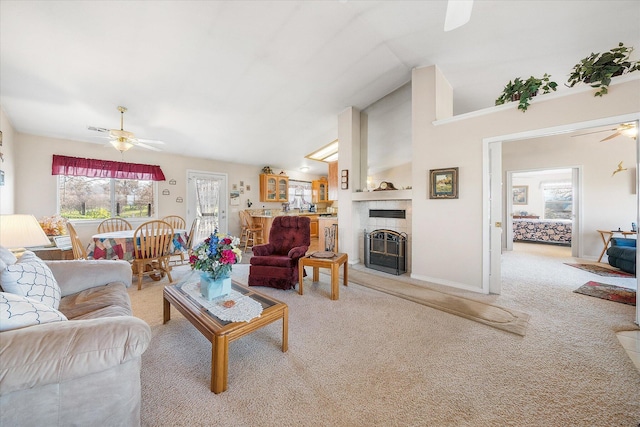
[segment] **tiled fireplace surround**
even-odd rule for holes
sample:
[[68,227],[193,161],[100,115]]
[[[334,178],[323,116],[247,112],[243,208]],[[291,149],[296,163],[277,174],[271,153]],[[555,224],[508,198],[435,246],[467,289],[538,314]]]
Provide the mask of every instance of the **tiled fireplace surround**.
[[[406,276],[411,274],[411,242],[412,236],[411,227],[412,205],[410,200],[385,200],[383,201],[362,201],[354,202],[355,207],[354,211],[358,218],[359,226],[353,231],[357,234],[359,245],[359,258],[362,264],[364,263],[364,229],[368,232],[378,229],[388,229],[406,233],[408,237],[406,248],[407,268]],[[406,219],[382,218],[369,218],[369,209],[396,210],[406,210]]]

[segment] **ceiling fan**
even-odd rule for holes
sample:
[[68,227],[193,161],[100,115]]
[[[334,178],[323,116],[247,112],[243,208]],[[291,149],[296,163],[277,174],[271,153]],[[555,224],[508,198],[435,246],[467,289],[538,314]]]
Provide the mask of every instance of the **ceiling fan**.
[[127,110],[127,108],[119,105],[117,108],[121,114],[120,125],[120,129],[110,129],[92,126],[88,126],[89,130],[105,133],[108,133],[111,145],[122,153],[135,146],[156,151],[160,151],[162,150],[149,144],[165,144],[161,141],[144,139],[138,138],[131,132],[124,130],[123,125],[124,114]]
[[636,139],[638,134],[638,130],[635,123],[631,122],[632,123],[623,123],[614,128],[610,129],[603,129],[591,132],[574,135],[572,137],[582,136],[592,134],[604,132],[615,132],[600,141],[603,142],[610,140],[619,136],[626,136],[633,139]]

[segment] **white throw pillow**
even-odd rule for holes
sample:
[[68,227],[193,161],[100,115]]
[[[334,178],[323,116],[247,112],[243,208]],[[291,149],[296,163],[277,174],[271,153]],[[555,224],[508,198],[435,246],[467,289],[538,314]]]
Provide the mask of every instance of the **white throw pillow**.
[[45,262],[36,256],[33,252],[25,251],[19,260],[14,265],[8,265],[5,269],[0,272],[0,285],[3,291],[30,298],[57,310],[61,299],[61,291],[52,272]]
[[38,302],[26,297],[4,292],[0,292],[0,332],[41,324],[59,321],[66,321],[67,319],[62,313],[44,304]]
[[0,266],[3,262],[6,265],[11,265],[16,263],[17,259],[15,255],[10,251],[6,248],[2,246],[0,246]]

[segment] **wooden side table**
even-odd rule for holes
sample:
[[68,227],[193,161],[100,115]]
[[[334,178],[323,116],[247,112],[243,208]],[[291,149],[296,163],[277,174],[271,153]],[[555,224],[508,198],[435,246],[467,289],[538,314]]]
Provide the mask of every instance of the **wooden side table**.
[[57,247],[44,247],[30,248],[31,251],[42,260],[73,260],[74,258],[72,249],[61,249]]
[[313,281],[316,282],[319,280],[319,268],[330,268],[331,272],[331,300],[339,300],[339,267],[344,264],[343,282],[346,287],[348,284],[348,255],[345,253],[336,253],[332,258],[315,258],[312,256],[305,256],[299,260],[299,294],[303,296],[304,267],[307,266],[313,267]]
[[597,262],[601,262],[601,260],[609,246],[612,237],[616,234],[620,234],[624,237],[631,235],[636,235],[637,233],[636,231],[632,231],[612,230],[613,231],[605,230],[597,230],[600,235],[601,239],[603,243],[603,248]]

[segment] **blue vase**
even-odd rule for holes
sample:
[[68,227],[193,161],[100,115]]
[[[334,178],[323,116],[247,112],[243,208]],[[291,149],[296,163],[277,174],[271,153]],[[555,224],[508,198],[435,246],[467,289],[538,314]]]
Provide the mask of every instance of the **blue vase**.
[[215,298],[227,295],[231,292],[231,278],[229,277],[220,278],[216,280],[214,280],[211,274],[206,272],[200,272],[200,287],[202,296],[209,301],[213,300]]

